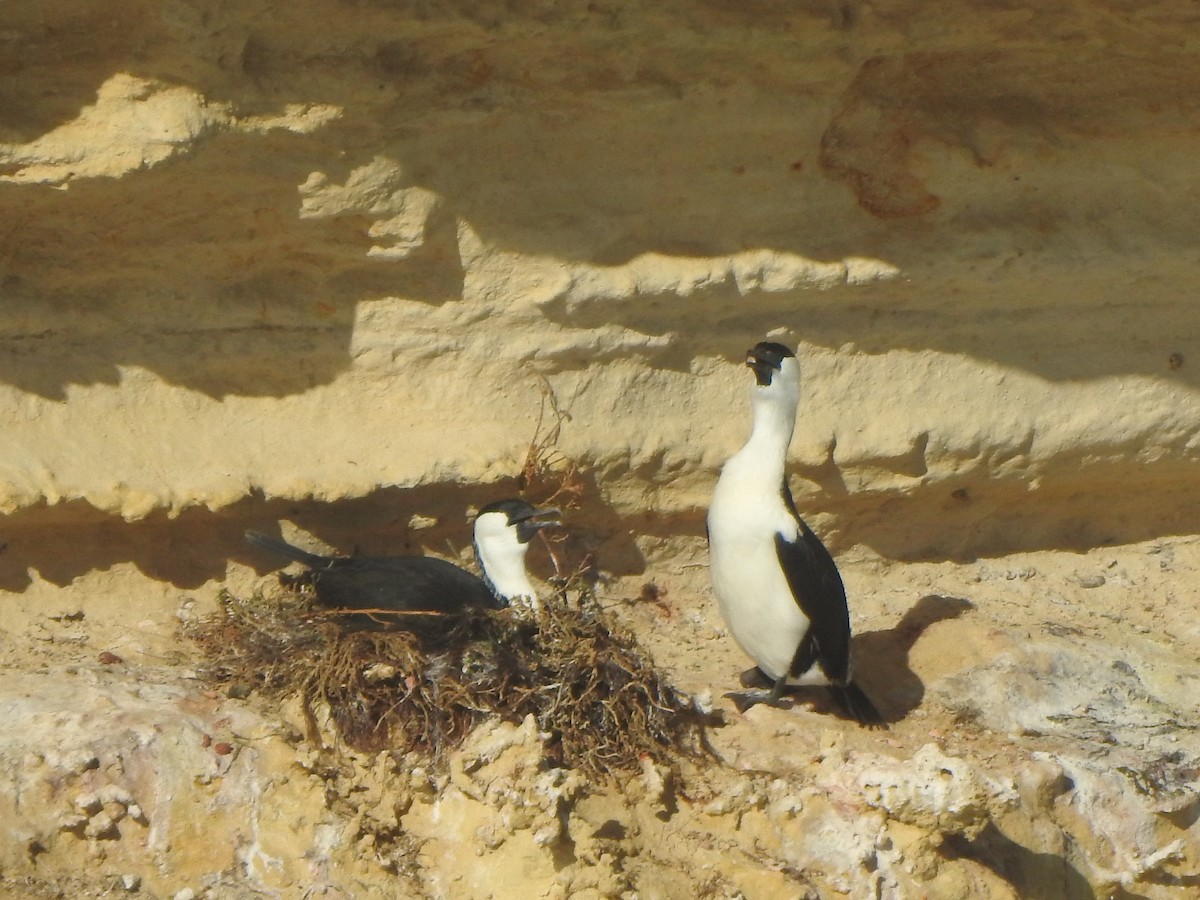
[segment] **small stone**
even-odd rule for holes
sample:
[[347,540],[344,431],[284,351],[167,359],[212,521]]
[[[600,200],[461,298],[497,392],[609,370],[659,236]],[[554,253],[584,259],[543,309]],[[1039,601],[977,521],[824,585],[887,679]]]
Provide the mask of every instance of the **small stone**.
[[107,813],[102,811],[91,817],[84,829],[85,836],[91,838],[110,838],[119,837],[119,832],[113,818]]
[[235,682],[227,689],[226,696],[230,699],[240,700],[248,697],[252,693],[252,688],[247,684],[243,682]]
[[1079,582],[1080,586],[1086,589],[1092,589],[1097,588],[1105,584],[1106,580],[1104,576],[1099,574],[1080,576]]
[[98,757],[92,754],[87,753],[83,753],[78,757],[77,767],[77,771],[81,773],[87,771],[98,769],[100,765],[100,761]]
[[172,898],[172,900],[195,900],[196,895],[194,890],[190,888],[183,888],[175,893]]
[[127,806],[133,802],[133,798],[129,791],[117,784],[110,783],[100,788],[96,793],[97,798],[104,804],[108,804],[113,803]]
[[141,876],[134,874],[121,875],[121,883],[125,891],[132,893],[138,891],[141,886]]
[[86,825],[89,820],[88,816],[80,814],[67,814],[60,817],[58,821],[60,831],[73,832],[79,833]]

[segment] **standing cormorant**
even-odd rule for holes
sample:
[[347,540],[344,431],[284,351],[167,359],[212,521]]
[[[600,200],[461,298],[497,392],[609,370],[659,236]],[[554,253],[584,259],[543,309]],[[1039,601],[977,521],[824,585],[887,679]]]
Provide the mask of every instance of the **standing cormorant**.
[[785,475],[786,454],[793,435],[800,394],[800,369],[792,350],[779,343],[761,342],[748,352],[746,363],[754,373],[752,434],[744,446],[723,465],[708,513],[711,580],[720,609],[737,643],[756,663],[759,671],[772,685],[770,692],[749,701],[777,703],[788,685],[826,684],[840,707],[861,724],[878,727],[885,723],[873,704],[852,678],[850,622],[844,585],[829,551],[798,514]]

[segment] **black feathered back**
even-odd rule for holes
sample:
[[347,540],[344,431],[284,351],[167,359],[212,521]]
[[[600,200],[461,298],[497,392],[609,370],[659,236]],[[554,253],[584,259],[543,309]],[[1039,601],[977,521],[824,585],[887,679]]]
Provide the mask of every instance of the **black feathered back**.
[[[797,512],[786,480],[782,487],[783,500],[799,526],[800,532],[795,542],[786,540],[782,535],[776,535],[776,549],[792,592],[810,624],[809,635],[814,644],[815,660],[830,681],[843,684],[848,678],[850,661],[850,624],[847,600],[843,582],[832,556]],[[787,673],[793,678],[803,674],[802,670]]]
[[816,663],[830,681],[829,690],[842,710],[863,725],[872,728],[886,727],[886,722],[868,697],[850,678],[851,633],[847,599],[843,582],[831,554],[799,514],[785,478],[781,490],[783,501],[799,526],[800,532],[795,542],[786,541],[782,535],[776,535],[776,548],[792,592],[810,623],[809,630],[797,649],[788,676],[797,678]]
[[438,558],[413,556],[393,557],[329,557],[310,553],[280,540],[252,531],[246,533],[247,542],[310,567],[318,600],[327,607],[338,609],[453,612],[470,605],[498,608],[503,605],[481,579],[451,563]]

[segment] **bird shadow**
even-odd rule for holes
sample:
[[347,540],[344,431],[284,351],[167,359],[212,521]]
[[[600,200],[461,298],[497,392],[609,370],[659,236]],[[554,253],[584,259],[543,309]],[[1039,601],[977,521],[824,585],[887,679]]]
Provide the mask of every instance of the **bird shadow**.
[[[948,858],[960,858],[971,859],[991,870],[1014,887],[1021,897],[1031,900],[1093,900],[1097,895],[1089,881],[1068,859],[1058,854],[1034,851],[1011,839],[1000,830],[994,822],[989,822],[978,835],[970,839],[962,835],[948,835],[941,848],[942,854]],[[1128,900],[1135,900],[1139,895],[1122,892],[1113,896]]]
[[937,623],[958,618],[975,606],[965,598],[931,594],[922,597],[904,613],[899,622],[893,628],[861,633],[855,636],[853,645],[857,679],[869,696],[875,698],[884,718],[889,724],[901,721],[922,704],[925,694],[925,685],[910,666],[909,659],[912,649],[927,630]]
[[[925,685],[908,664],[910,652],[925,631],[936,623],[957,618],[974,607],[971,601],[961,598],[930,594],[923,597],[907,611],[893,628],[859,634],[853,638],[854,656],[857,662],[855,680],[875,702],[886,724],[899,722],[920,705],[925,695]],[[850,719],[824,686],[789,686],[775,706],[786,709],[802,703],[813,711]],[[762,693],[747,691],[724,694],[742,712],[764,699]],[[741,673],[741,685],[749,689],[770,689],[770,682],[756,667]]]

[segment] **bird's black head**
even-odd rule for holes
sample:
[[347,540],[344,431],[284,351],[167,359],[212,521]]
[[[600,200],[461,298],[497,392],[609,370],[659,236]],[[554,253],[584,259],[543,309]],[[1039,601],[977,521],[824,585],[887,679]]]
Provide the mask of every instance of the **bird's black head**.
[[[560,514],[559,510],[552,508],[538,509],[523,500],[514,498],[491,502],[480,509],[478,515],[482,516],[489,513],[501,513],[505,515],[509,526],[515,527],[518,539],[522,543],[528,543],[541,528],[556,524]],[[551,517],[550,521],[538,521],[544,517]]]
[[762,386],[767,386],[771,384],[774,373],[780,370],[783,358],[794,357],[793,351],[784,345],[773,342],[761,342],[747,352],[746,365],[753,370],[758,384]]

